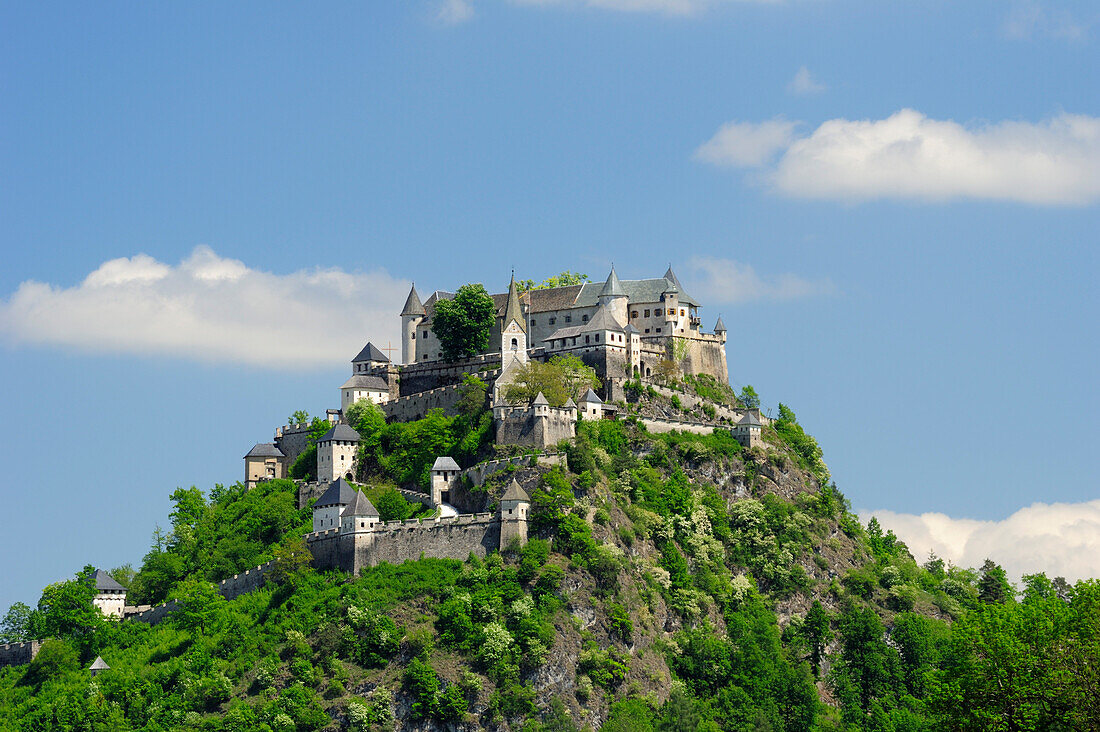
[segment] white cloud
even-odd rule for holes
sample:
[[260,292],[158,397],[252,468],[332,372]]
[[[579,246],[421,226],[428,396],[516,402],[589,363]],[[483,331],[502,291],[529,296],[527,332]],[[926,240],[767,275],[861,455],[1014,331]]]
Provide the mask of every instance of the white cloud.
[[[1006,200],[1045,205],[1083,205],[1100,201],[1100,117],[1065,114],[1037,123],[1011,121],[967,127],[952,121],[933,120],[914,110],[904,109],[881,121],[836,119],[825,122],[807,136],[790,138],[780,159],[768,170],[766,178],[775,190],[796,197],[849,200],[888,198],[935,200],[958,198]],[[737,134],[737,128],[753,129],[750,123],[732,123],[738,126],[730,135],[725,124],[714,137],[696,151],[697,160],[738,167],[758,167],[760,158],[738,153],[748,136]]]
[[1066,9],[1048,9],[1047,4],[1034,0],[1015,0],[1000,29],[1005,37],[1014,40],[1029,40],[1037,36],[1074,41],[1084,40],[1089,32],[1089,28],[1093,21],[1080,20]]
[[698,148],[694,155],[695,159],[712,164],[739,167],[757,167],[765,165],[780,151],[789,147],[794,140],[795,124],[778,117],[771,120],[759,123],[743,122],[730,122],[722,125],[712,138]]
[[474,14],[474,10],[473,6],[469,0],[442,0],[440,5],[436,14],[436,20],[447,25],[456,25],[470,20]]
[[0,301],[0,334],[14,344],[48,345],[91,352],[163,355],[207,362],[231,362],[278,369],[327,367],[348,361],[369,339],[381,347],[400,341],[398,312],[410,286],[407,280],[395,279],[383,271],[351,274],[337,269],[314,269],[280,275],[249,268],[243,262],[218,256],[212,249],[201,245],[175,267],[143,254],[106,261],[76,286],[66,288],[34,281],[24,281],[6,301]]
[[787,87],[788,91],[792,94],[800,96],[808,96],[822,93],[827,89],[826,85],[815,80],[809,70],[806,66],[801,66]]
[[709,304],[735,304],[758,300],[782,301],[822,295],[834,294],[837,290],[829,279],[811,280],[797,275],[786,273],[768,277],[759,276],[752,266],[727,259],[699,256],[690,258],[687,268],[690,292]]
[[874,514],[884,528],[893,530],[907,545],[917,561],[924,561],[930,550],[958,566],[979,567],[987,557],[1002,565],[1011,577],[1018,579],[1021,575],[1044,572],[1050,577],[1063,576],[1072,582],[1082,578],[1100,577],[1100,499],[1079,503],[1035,503],[1016,512],[1002,521],[984,521],[952,518],[942,513],[906,514],[889,511],[860,512],[864,522]]

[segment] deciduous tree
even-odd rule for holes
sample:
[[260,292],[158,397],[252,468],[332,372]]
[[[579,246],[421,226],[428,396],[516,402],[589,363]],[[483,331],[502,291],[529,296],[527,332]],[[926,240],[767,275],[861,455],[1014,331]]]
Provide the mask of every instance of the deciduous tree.
[[496,307],[494,301],[481,284],[469,284],[461,286],[453,299],[441,299],[436,302],[431,328],[439,340],[444,359],[451,360],[467,357],[483,352],[488,346],[490,330],[496,320]]

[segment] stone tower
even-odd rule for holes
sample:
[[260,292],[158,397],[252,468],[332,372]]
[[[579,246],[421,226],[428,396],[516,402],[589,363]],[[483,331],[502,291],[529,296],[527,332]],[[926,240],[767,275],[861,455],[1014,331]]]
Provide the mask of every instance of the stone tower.
[[500,536],[500,546],[502,550],[506,549],[516,540],[521,544],[527,542],[527,517],[530,505],[530,499],[528,495],[520,486],[514,478],[500,501],[500,517],[501,521]]
[[360,437],[359,433],[347,424],[341,423],[334,426],[317,441],[317,472],[318,482],[323,484],[337,480],[352,472]]
[[621,324],[628,323],[628,296],[618,277],[613,265],[605,283],[599,294],[599,305],[607,307],[617,322]]
[[417,329],[426,317],[426,310],[419,297],[413,284],[401,313],[402,325],[402,363],[407,364],[417,362],[417,354],[416,343]]
[[513,273],[509,287],[507,303],[502,324],[501,339],[502,363],[512,355],[522,364],[526,364],[528,360],[527,335],[526,317],[521,306]]
[[431,482],[431,497],[433,506],[437,507],[443,503],[449,503],[452,498],[451,491],[457,484],[460,471],[460,467],[452,457],[446,456],[440,456],[434,462],[430,470]]

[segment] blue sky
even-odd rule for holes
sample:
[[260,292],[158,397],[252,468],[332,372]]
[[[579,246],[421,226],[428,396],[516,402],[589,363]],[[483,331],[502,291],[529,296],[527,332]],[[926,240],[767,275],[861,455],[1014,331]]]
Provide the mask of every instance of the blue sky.
[[770,407],[787,402],[821,443],[837,483],[858,509],[881,512],[914,545],[975,565],[988,553],[1018,572],[1041,566],[1069,576],[1100,575],[1100,507],[1092,461],[1097,441],[1097,233],[1100,229],[1100,11],[1090,2],[578,0],[527,2],[449,0],[399,3],[104,5],[8,3],[0,11],[0,380],[6,417],[0,429],[6,472],[0,484],[0,605],[36,601],[41,587],[84,565],[139,564],[174,487],[237,481],[244,453],[298,407],[317,413],[336,405],[349,360],[367,340],[391,340],[410,280],[423,292],[478,281],[502,290],[511,271],[536,280],[567,268],[603,278],[613,260],[622,277],[659,276],[670,262],[703,305],[708,327],[720,312],[729,328],[731,382],[754,385]]

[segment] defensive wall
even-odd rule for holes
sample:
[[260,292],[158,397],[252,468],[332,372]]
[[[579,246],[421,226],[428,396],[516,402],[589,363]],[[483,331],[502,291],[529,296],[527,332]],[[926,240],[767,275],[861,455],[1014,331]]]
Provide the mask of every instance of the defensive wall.
[[546,408],[546,414],[538,414],[535,407],[509,408],[500,410],[501,418],[497,421],[496,432],[496,444],[530,445],[541,448],[557,444],[561,441],[575,437],[576,419],[576,412],[559,408]]
[[0,644],[0,667],[20,665],[26,664],[33,660],[37,654],[42,644],[41,640],[34,640],[30,641],[5,644]]
[[[216,590],[227,600],[232,600],[239,596],[259,589],[265,583],[267,574],[271,571],[275,564],[273,560],[233,576],[216,583]],[[155,625],[162,621],[178,606],[174,600],[170,600],[165,603],[146,609],[141,609],[134,607],[128,607],[123,619],[137,621]]]
[[676,396],[684,408],[693,408],[703,403],[711,404],[715,409],[716,417],[724,418],[735,424],[748,413],[752,413],[765,425],[770,424],[770,420],[757,409],[739,409],[726,406],[706,400],[696,395],[671,389],[667,387],[658,385],[651,385],[656,392],[669,398]]
[[[431,409],[442,409],[446,412],[452,412],[461,397],[460,384],[448,384],[394,399],[379,405],[390,421],[405,422],[423,418]],[[499,369],[488,371],[469,371],[461,373],[472,373],[490,385],[500,374]],[[404,389],[404,380],[401,385]]]
[[496,513],[487,512],[424,520],[412,519],[375,524],[372,528],[360,529],[351,534],[335,528],[308,535],[306,541],[314,557],[314,566],[319,569],[338,569],[356,575],[364,568],[376,565],[381,562],[396,564],[421,558],[444,558],[465,560],[471,553],[482,558],[500,548],[500,519]]
[[638,417],[637,419],[650,433],[666,433],[674,431],[689,432],[696,434],[710,435],[717,430],[729,431],[727,426],[688,420],[674,420],[659,418]]
[[[458,384],[465,375],[488,371],[499,370],[501,363],[499,350],[494,353],[487,353],[451,362],[439,361],[406,365],[400,368],[398,397],[406,397],[435,389],[440,387]],[[372,369],[372,374],[376,369],[382,376],[383,367]]]
[[510,466],[523,467],[534,464],[547,468],[565,464],[565,455],[555,452],[548,452],[539,454],[530,454],[484,461],[462,471],[462,475],[468,477],[473,486],[481,486],[487,477]]
[[300,454],[309,448],[310,423],[298,423],[283,426],[276,429],[274,440],[275,445],[286,455],[288,468]]

